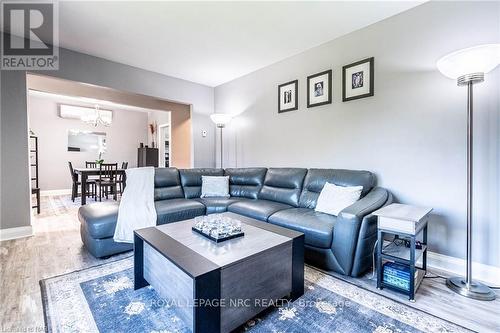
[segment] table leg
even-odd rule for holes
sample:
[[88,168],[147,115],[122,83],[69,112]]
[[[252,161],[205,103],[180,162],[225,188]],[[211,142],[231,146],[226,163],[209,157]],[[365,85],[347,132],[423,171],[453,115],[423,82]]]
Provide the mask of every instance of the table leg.
[[410,240],[410,276],[409,295],[409,299],[410,301],[414,301],[415,289],[415,264],[416,240],[416,236],[412,236]]
[[[426,274],[427,270],[427,249],[423,254],[423,269],[425,272]],[[426,245],[427,245],[427,224],[424,228],[423,233],[423,244]]]
[[87,190],[86,192],[87,185],[87,175],[84,173],[82,173],[81,178],[81,205],[85,205],[86,203]]
[[381,257],[383,245],[383,232],[379,230],[378,231],[377,252],[376,270],[377,272],[377,287],[378,289],[382,289],[383,270],[382,263],[382,257]]
[[144,241],[134,233],[134,290],[142,288],[149,285],[149,284],[144,278]]
[[37,203],[37,214],[40,214],[41,209],[40,204],[41,206],[40,190],[39,188],[36,193]]
[[298,237],[293,240],[292,249],[292,284],[291,299],[295,300],[304,294],[304,234],[303,236]]

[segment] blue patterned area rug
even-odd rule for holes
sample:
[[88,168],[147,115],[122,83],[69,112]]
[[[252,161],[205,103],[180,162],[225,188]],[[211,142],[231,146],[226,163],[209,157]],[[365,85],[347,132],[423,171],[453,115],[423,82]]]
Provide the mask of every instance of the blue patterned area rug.
[[[50,332],[146,332],[151,333],[190,332],[176,314],[175,306],[163,299],[150,287],[133,291],[133,258],[128,258],[40,281],[46,324]],[[305,294],[297,300],[269,310],[251,320],[241,327],[241,331],[258,332],[368,332],[385,333],[396,332],[400,333],[413,332],[465,332],[466,330],[453,324],[325,274],[306,266],[305,277]]]

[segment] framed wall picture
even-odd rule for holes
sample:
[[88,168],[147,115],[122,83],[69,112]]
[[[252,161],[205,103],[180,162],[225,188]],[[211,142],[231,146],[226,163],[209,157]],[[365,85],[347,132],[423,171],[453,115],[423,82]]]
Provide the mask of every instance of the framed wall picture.
[[296,110],[298,109],[298,80],[294,80],[280,85],[278,87],[278,113],[286,112]]
[[332,70],[328,70],[323,72],[312,75],[307,77],[307,106],[308,108],[327,104],[331,104],[332,100]]
[[344,66],[343,67],[343,102],[362,98],[372,96],[374,95],[374,58],[372,57]]

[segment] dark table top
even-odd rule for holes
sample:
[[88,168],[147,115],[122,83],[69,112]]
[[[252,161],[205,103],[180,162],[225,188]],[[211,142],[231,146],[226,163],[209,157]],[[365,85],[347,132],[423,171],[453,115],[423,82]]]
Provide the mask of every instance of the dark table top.
[[[74,172],[80,174],[84,173],[92,175],[98,175],[100,170],[99,168],[73,168]],[[117,168],[117,173],[125,173],[125,172],[126,169]]]

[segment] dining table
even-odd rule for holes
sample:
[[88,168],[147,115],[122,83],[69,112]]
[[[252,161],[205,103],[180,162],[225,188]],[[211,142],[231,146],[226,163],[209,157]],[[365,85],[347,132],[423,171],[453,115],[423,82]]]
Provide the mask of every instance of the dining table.
[[[81,205],[86,205],[87,191],[87,181],[90,175],[91,176],[99,176],[100,170],[99,168],[74,168],[74,172],[78,175],[80,175],[81,181]],[[122,175],[123,183],[123,188],[125,188],[126,184],[126,169],[120,168],[118,169],[117,170],[117,175]]]

